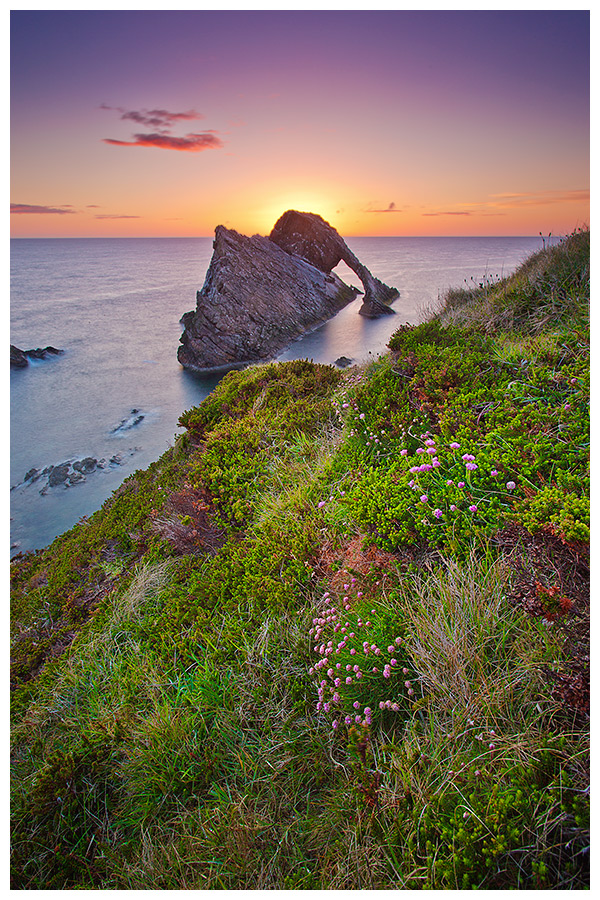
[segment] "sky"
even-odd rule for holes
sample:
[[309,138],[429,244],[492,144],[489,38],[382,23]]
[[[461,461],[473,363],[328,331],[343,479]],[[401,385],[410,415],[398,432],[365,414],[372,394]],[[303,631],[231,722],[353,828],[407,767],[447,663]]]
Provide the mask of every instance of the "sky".
[[223,11],[13,10],[11,14],[11,236],[16,237],[147,237],[210,236],[218,223],[246,234],[268,234],[279,216],[289,208],[319,213],[343,235],[562,235],[589,223],[589,11]]

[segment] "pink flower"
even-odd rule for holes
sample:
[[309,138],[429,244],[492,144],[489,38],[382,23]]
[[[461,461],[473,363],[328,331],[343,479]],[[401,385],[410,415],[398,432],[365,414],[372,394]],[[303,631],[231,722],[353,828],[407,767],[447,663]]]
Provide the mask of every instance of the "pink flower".
[[420,502],[425,504],[426,503],[428,502],[428,498],[427,495],[422,495],[420,498]]
[[464,488],[465,484],[464,482],[458,482],[457,486],[460,488]]
[[460,448],[460,444],[456,442],[452,442],[449,446],[453,449],[458,449]]
[[326,501],[320,501],[318,504],[318,508],[321,508],[325,506],[326,505]]
[[476,470],[478,467],[476,463],[471,462],[467,462],[466,465],[466,469],[472,471]]
[[478,509],[476,505],[470,505],[469,507],[469,511],[473,513],[477,512],[477,508]]
[[442,518],[443,513],[441,509],[438,508],[433,511],[434,516],[439,519],[441,516]]
[[514,481],[508,481],[506,484],[506,488],[511,491],[515,489],[516,487],[516,485]]

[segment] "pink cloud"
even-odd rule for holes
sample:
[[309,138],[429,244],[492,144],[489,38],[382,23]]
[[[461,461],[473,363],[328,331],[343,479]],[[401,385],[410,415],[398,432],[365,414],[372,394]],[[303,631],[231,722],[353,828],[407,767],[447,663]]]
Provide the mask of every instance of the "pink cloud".
[[204,150],[223,147],[223,142],[212,131],[198,134],[192,133],[182,137],[177,137],[159,133],[143,134],[134,134],[134,141],[124,141],[107,138],[103,139],[105,143],[118,146],[143,147],[155,147],[174,150],[192,152],[200,152]]
[[68,206],[56,208],[48,206],[10,203],[10,214],[55,214],[59,215],[66,214],[72,214],[76,211]]

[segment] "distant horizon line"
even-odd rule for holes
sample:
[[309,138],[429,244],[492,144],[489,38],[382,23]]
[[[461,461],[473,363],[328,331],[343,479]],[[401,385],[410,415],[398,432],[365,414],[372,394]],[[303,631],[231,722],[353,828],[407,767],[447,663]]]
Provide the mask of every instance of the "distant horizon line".
[[[150,236],[146,235],[140,236],[51,236],[10,236],[10,240],[145,240],[167,240],[214,239],[214,234],[208,235],[186,235]],[[567,232],[563,234],[550,232],[546,234],[539,232],[535,234],[480,235],[476,234],[454,235],[373,235],[366,234],[362,235],[343,235],[347,239],[358,238],[388,239],[417,238],[437,238],[460,239],[467,238],[471,239],[478,238],[486,239],[493,238],[542,238],[567,236]],[[269,235],[261,235],[267,237]]]

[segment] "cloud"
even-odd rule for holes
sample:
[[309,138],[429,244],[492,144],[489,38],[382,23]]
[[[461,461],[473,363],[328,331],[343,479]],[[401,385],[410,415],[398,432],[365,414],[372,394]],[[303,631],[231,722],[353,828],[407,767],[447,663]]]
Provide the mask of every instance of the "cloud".
[[48,206],[11,203],[10,210],[11,214],[55,214],[59,215],[66,214],[72,214],[76,212],[71,206],[65,206],[57,208]]
[[526,206],[536,206],[560,203],[589,201],[590,195],[589,189],[564,191],[556,190],[520,193],[503,193],[491,195],[491,206],[501,208],[516,208]]
[[97,219],[138,219],[142,217],[138,215],[113,214],[98,214],[94,216]]
[[148,127],[163,130],[169,130],[176,123],[180,121],[198,120],[205,117],[195,110],[190,110],[182,112],[173,112],[163,109],[143,110],[126,110],[121,107],[111,107],[102,103],[100,108],[120,112],[122,120],[130,120]]
[[381,213],[391,213],[401,212],[403,211],[397,208],[395,202],[390,202],[388,206],[384,208],[373,208],[371,204],[369,206],[364,212]]
[[124,141],[108,138],[102,139],[106,143],[117,146],[140,147],[156,147],[164,149],[192,152],[199,152],[209,149],[222,147],[223,143],[213,131],[202,133],[191,133],[183,137],[177,137],[160,133],[140,134],[133,134],[133,141]]
[[441,211],[439,212],[432,212],[422,213],[423,216],[469,216],[473,213],[466,211]]
[[133,134],[131,140],[122,140],[104,137],[103,141],[114,146],[141,147],[153,147],[163,149],[190,152],[199,152],[209,149],[217,149],[224,146],[222,141],[214,130],[208,130],[202,133],[189,133],[184,136],[176,136],[172,134],[172,127],[182,121],[198,120],[205,117],[194,109],[180,112],[173,112],[165,109],[137,110],[126,110],[120,107],[111,107],[103,103],[100,108],[119,112],[121,120],[131,121],[148,127],[153,131]]

